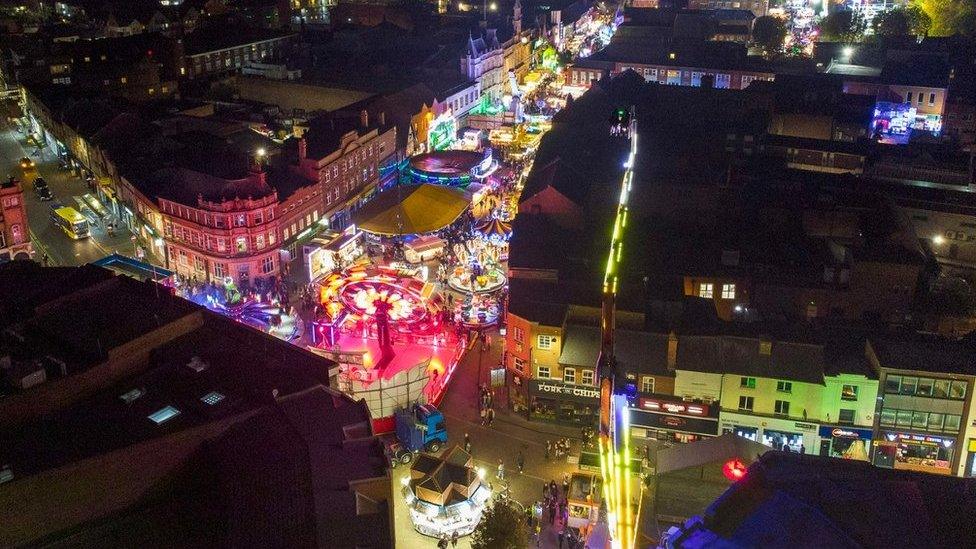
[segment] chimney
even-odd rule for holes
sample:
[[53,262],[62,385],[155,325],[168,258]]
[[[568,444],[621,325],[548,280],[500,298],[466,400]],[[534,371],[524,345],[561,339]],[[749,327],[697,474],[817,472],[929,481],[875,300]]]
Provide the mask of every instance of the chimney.
[[363,129],[369,128],[369,116],[367,110],[363,109],[360,114],[360,122]]
[[303,137],[298,140],[298,155],[299,161],[305,160],[307,157],[307,140]]
[[380,126],[384,126],[386,125],[385,116],[385,111],[380,111],[379,114],[379,122]]
[[255,156],[251,164],[250,169],[251,175],[259,182],[263,185],[267,183],[266,173],[262,162],[260,156]]
[[678,339],[674,331],[673,331],[668,334],[667,355],[667,368],[669,372],[674,372],[676,368],[676,364],[678,343]]

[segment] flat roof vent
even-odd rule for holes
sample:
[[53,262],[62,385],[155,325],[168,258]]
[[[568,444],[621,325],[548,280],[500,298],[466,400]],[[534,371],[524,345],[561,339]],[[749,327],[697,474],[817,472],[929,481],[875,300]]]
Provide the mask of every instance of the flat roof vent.
[[187,366],[195,372],[200,373],[205,370],[209,365],[198,356],[193,356]]
[[138,399],[145,394],[145,390],[141,388],[134,388],[120,395],[120,399],[126,404],[130,404]]

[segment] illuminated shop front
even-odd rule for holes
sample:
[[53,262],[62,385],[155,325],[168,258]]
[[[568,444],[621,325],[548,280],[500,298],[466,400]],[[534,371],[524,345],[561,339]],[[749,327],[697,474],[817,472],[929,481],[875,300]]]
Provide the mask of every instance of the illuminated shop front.
[[720,427],[721,433],[733,433],[744,438],[761,443],[774,449],[794,452],[815,453],[818,446],[819,438],[818,434],[819,428],[817,424],[783,418],[765,417],[722,411],[720,419]]
[[718,424],[717,411],[702,403],[688,402],[673,398],[659,397],[649,398],[641,397],[638,401],[638,406],[631,409],[631,420],[632,432],[635,437],[654,439],[659,441],[692,442],[704,438],[718,436]]
[[952,464],[955,451],[955,439],[951,437],[915,433],[893,432],[887,432],[883,431],[875,442],[873,463],[877,466],[898,469],[902,469],[949,475],[952,475]]
[[965,468],[963,472],[963,477],[976,477],[976,439],[968,439],[968,454]]
[[530,419],[567,424],[592,425],[596,423],[599,411],[599,389],[595,387],[568,384],[558,380],[530,380],[528,389]]
[[821,426],[819,433],[821,438],[820,445],[820,455],[848,459],[867,461],[873,433],[870,429],[859,429],[848,426]]
[[428,138],[428,151],[435,151],[447,149],[457,139],[457,124],[452,112],[448,110],[435,118],[429,123]]

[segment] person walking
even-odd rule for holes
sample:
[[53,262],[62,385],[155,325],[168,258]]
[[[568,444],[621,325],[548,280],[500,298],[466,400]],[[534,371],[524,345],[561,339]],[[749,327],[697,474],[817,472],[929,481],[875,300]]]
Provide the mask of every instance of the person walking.
[[452,533],[450,543],[451,541],[451,547],[453,548],[457,547],[458,539],[458,534],[457,530],[456,530]]
[[504,464],[501,458],[499,458],[498,462],[497,471],[497,475],[496,475],[499,480],[504,480],[505,473],[504,470]]
[[562,549],[563,547],[565,536],[565,532],[563,528],[561,528],[558,533],[558,535],[559,549]]
[[447,549],[448,545],[448,539],[446,535],[447,534],[443,534],[439,540],[437,545],[438,549]]
[[516,463],[518,470],[519,474],[522,474],[524,469],[525,459],[523,454],[521,450],[519,450],[516,459]]
[[551,452],[552,448],[550,440],[546,440],[545,458],[547,462],[548,461],[550,460]]
[[468,433],[464,433],[464,447],[465,451],[469,454],[471,454],[471,442],[470,437]]
[[493,408],[489,407],[487,411],[486,417],[487,419],[487,425],[490,426],[492,425],[495,415]]
[[563,479],[562,490],[563,488],[562,494],[563,498],[568,498],[570,481],[570,477],[568,473],[564,473]]

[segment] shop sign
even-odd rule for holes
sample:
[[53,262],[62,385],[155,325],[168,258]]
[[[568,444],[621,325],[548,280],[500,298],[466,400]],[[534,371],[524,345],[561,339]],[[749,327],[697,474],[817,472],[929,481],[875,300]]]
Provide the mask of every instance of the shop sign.
[[660,412],[654,412],[637,409],[632,409],[630,420],[631,426],[711,436],[716,436],[718,432],[718,419],[706,418],[697,418],[672,415]]
[[891,442],[914,442],[926,444],[940,444],[946,448],[951,447],[954,443],[954,439],[947,438],[929,435],[902,433],[886,433],[885,438]]
[[583,398],[590,398],[594,399],[599,398],[600,393],[598,389],[586,387],[547,382],[533,381],[532,385],[535,390],[540,393],[546,393],[556,395],[573,396]]
[[641,409],[653,412],[664,412],[674,414],[678,414],[698,416],[708,416],[708,406],[703,404],[694,403],[690,403],[682,401],[670,401],[658,399],[640,398],[639,401]]
[[798,429],[805,431],[817,431],[817,426],[816,424],[796,422],[795,421],[794,426]]
[[838,438],[859,439],[870,440],[873,436],[872,430],[838,427],[822,426],[819,431],[819,435],[824,438]]

